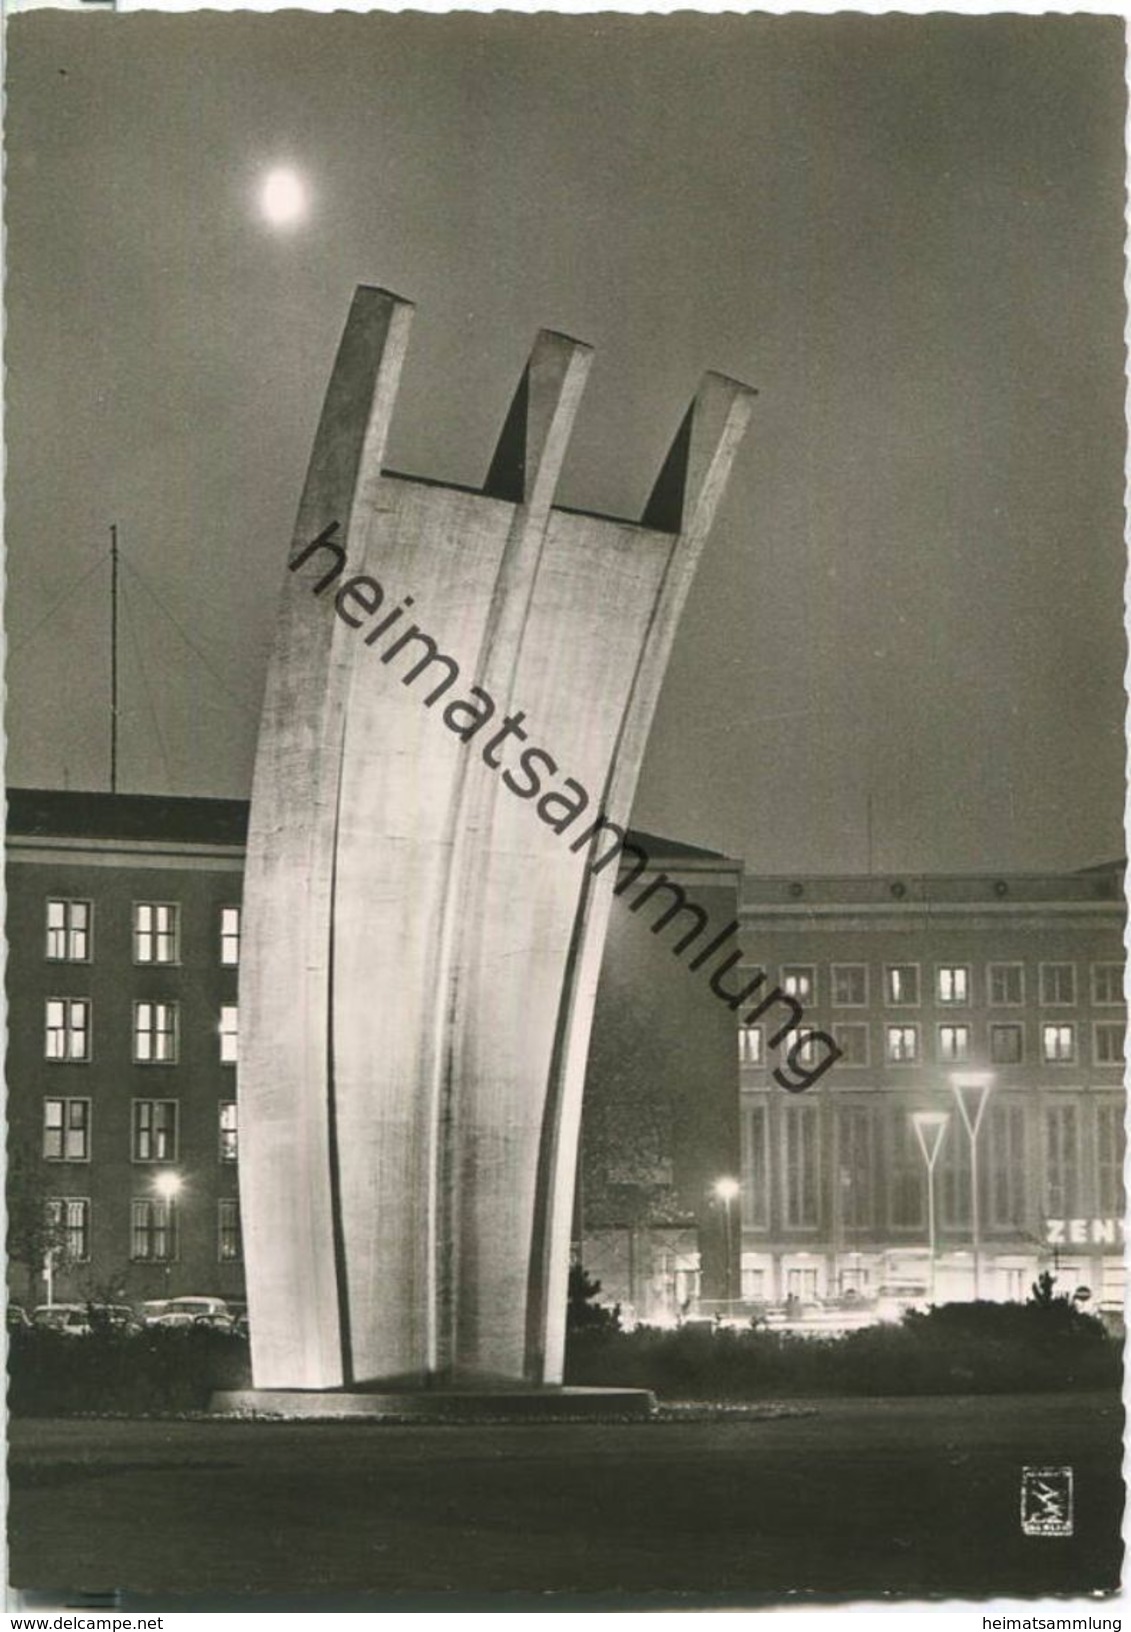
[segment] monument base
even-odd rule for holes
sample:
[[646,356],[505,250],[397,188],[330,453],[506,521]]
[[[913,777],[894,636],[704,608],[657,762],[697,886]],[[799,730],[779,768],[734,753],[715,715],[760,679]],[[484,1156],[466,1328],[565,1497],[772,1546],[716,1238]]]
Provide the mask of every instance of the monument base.
[[430,1422],[646,1420],[656,1412],[656,1400],[649,1390],[625,1388],[565,1387],[560,1388],[469,1391],[424,1390],[399,1392],[281,1389],[250,1389],[213,1392],[208,1406],[212,1414],[262,1418],[406,1420]]

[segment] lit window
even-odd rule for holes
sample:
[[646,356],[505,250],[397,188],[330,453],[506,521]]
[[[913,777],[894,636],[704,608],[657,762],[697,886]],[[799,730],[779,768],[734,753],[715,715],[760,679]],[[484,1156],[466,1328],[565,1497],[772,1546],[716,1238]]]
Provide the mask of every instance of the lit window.
[[993,1064],[1017,1064],[1023,1061],[1023,1026],[1019,1023],[994,1023],[989,1027],[990,1057]]
[[831,969],[832,1001],[833,1005],[839,1007],[865,1007],[868,1001],[868,969],[866,964],[834,964]]
[[887,1001],[890,1005],[905,1006],[917,1006],[919,1002],[919,967],[914,964],[888,966],[886,970],[886,991]]
[[222,1005],[220,1013],[220,1058],[222,1063],[233,1064],[237,1062],[238,1056],[238,1007],[234,1005]]
[[240,949],[240,908],[232,906],[221,908],[220,941],[220,960],[222,965],[235,966],[239,965]]
[[1116,1005],[1123,1003],[1123,981],[1124,971],[1122,963],[1098,963],[1092,965],[1092,1000],[1095,1005]]
[[177,1155],[178,1106],[175,1100],[135,1100],[133,1104],[132,1159],[139,1162],[161,1162],[175,1160]]
[[1071,963],[1048,963],[1041,965],[1040,973],[1041,1003],[1048,1005],[1070,1005],[1076,1002],[1075,964]]
[[44,1102],[43,1158],[50,1161],[86,1161],[90,1159],[91,1102],[87,1099],[46,1098]]
[[886,1053],[887,1061],[892,1064],[903,1065],[916,1063],[919,1055],[918,1040],[918,1027],[913,1025],[894,1025],[886,1027]]
[[179,906],[169,903],[136,903],[134,907],[134,962],[168,964],[177,962],[179,958]]
[[89,1198],[53,1197],[45,1202],[45,1218],[48,1248],[67,1262],[78,1263],[89,1261],[90,1203]]
[[175,1261],[177,1254],[177,1220],[175,1203],[170,1199],[146,1198],[133,1200],[131,1212],[131,1257],[134,1261],[163,1262]]
[[937,978],[936,989],[937,1000],[940,1004],[964,1006],[969,1003],[969,966],[938,966],[936,973]]
[[134,1004],[134,1061],[141,1064],[176,1064],[178,1045],[178,1013],[176,1003],[141,1001]]
[[222,1101],[219,1107],[219,1159],[225,1162],[235,1162],[238,1157],[238,1118],[236,1101]]
[[803,1303],[814,1303],[818,1296],[818,1271],[812,1267],[790,1267],[786,1273],[786,1292],[787,1298]]
[[45,1058],[54,1061],[87,1061],[90,1057],[90,1002],[86,999],[62,999],[50,998],[46,1000],[45,1019]]
[[1045,1024],[1042,1028],[1042,1050],[1043,1058],[1046,1063],[1071,1063],[1075,1058],[1075,1029],[1072,1024]]
[[739,1053],[740,1063],[752,1066],[760,1066],[763,1062],[763,1028],[759,1026],[739,1026]]
[[749,1267],[744,1263],[741,1269],[741,1294],[744,1302],[761,1302],[765,1300],[766,1274],[764,1268],[758,1267]]
[[869,1031],[866,1023],[834,1023],[832,1028],[834,1040],[841,1053],[841,1063],[853,1066],[867,1066],[869,1062]]
[[802,1004],[813,1004],[815,1000],[815,969],[811,966],[783,966],[781,970],[781,989],[787,995],[792,997]]
[[808,1069],[818,1063],[819,1038],[817,1034],[812,1032],[799,1032],[794,1035],[795,1039],[790,1048],[789,1061],[791,1068]]
[[970,1050],[970,1027],[964,1024],[959,1025],[943,1025],[938,1028],[939,1060],[945,1063],[962,1063],[968,1061]]
[[46,958],[51,961],[87,962],[90,955],[90,931],[92,908],[88,901],[61,899],[49,899],[47,905]]
[[1020,963],[990,963],[987,967],[988,1000],[992,1006],[1020,1006],[1024,1000],[1024,965]]
[[242,1258],[242,1248],[238,1199],[233,1198],[221,1198],[218,1203],[218,1261],[223,1262],[239,1262]]
[[1125,1062],[1125,1026],[1120,1022],[1104,1022],[1096,1024],[1094,1030],[1095,1064],[1122,1066]]

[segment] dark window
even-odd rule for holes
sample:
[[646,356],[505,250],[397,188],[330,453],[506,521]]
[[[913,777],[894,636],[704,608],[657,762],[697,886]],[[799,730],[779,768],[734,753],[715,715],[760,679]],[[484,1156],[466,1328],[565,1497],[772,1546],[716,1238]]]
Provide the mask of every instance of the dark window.
[[766,1228],[769,1224],[768,1109],[764,1103],[743,1103],[741,1117],[742,1151],[742,1211],[744,1223],[751,1228]]
[[1011,1101],[1000,1101],[991,1105],[988,1118],[991,1222],[1001,1227],[1020,1226],[1025,1222],[1025,1179],[1027,1168],[1025,1157],[1025,1113],[1023,1104]]
[[242,1245],[239,1212],[239,1204],[237,1199],[221,1198],[218,1203],[218,1259],[222,1262],[238,1262],[242,1260]]
[[992,1023],[989,1029],[990,1051],[991,1062],[997,1064],[1014,1064],[1021,1063],[1023,1059],[1023,1026],[1019,1023]]
[[45,1205],[45,1214],[50,1248],[67,1262],[77,1263],[89,1261],[90,1202],[88,1198],[56,1198],[48,1199]]
[[785,1194],[784,1219],[786,1225],[793,1227],[815,1227],[819,1222],[818,1108],[814,1105],[786,1104],[780,1111],[783,1134],[783,1174]]
[[838,1007],[865,1007],[868,1001],[868,968],[866,964],[834,964],[831,970],[832,992],[832,1004]]
[[1041,1004],[1062,1006],[1074,1004],[1076,1000],[1075,965],[1071,963],[1045,963],[1040,968]]
[[869,1062],[869,1032],[867,1024],[862,1022],[843,1023],[838,1021],[832,1028],[834,1040],[841,1051],[843,1065],[867,1066]]
[[175,1260],[177,1255],[177,1223],[175,1203],[168,1199],[147,1198],[133,1200],[131,1216],[131,1258],[136,1261],[167,1262]]

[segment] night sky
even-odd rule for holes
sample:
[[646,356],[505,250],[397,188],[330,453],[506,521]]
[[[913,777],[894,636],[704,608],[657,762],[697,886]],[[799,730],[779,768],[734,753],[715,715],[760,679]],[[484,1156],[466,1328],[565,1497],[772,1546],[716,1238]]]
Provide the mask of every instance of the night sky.
[[[636,518],[702,370],[713,367],[758,387],[760,398],[681,627],[645,763],[635,817],[646,829],[733,853],[764,872],[866,869],[869,795],[876,871],[1080,867],[1123,852],[1123,31],[1117,17],[573,17],[346,15],[79,16],[39,11],[9,22],[7,71],[7,774],[10,784],[108,786],[109,525],[118,522],[123,553],[121,789],[246,797],[273,613],[321,398],[354,284],[379,283],[418,304],[388,459],[395,469],[478,486],[536,329],[559,328],[597,349],[558,497],[563,504]],[[268,171],[290,164],[309,188],[309,215],[288,228],[265,221],[257,196]]]

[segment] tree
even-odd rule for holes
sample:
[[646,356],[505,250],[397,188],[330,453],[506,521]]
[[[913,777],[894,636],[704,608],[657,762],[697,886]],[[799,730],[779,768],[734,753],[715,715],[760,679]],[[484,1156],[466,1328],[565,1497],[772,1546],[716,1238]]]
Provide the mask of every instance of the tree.
[[7,1205],[8,1213],[7,1250],[10,1264],[23,1266],[26,1278],[25,1300],[30,1303],[37,1302],[37,1284],[43,1275],[48,1256],[52,1254],[57,1266],[67,1262],[67,1238],[63,1219],[58,1209],[51,1207],[52,1195],[45,1182],[42,1164],[32,1143],[27,1139],[13,1143],[9,1151],[7,1182]]
[[568,1288],[567,1319],[567,1334],[608,1334],[620,1330],[620,1304],[611,1309],[595,1301],[601,1290],[601,1283],[586,1274],[581,1264],[576,1262],[570,1265]]

